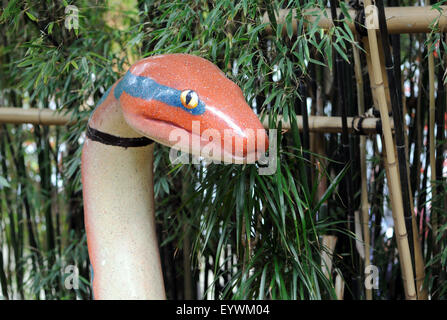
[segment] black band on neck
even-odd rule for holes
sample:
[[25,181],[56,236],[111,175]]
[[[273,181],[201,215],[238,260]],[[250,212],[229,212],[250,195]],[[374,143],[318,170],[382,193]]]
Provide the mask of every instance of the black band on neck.
[[88,124],[87,129],[87,134],[86,132],[87,137],[93,141],[96,141],[106,145],[117,146],[126,148],[131,147],[143,147],[154,143],[154,141],[150,139],[145,137],[133,138],[128,138],[115,136],[92,128]]

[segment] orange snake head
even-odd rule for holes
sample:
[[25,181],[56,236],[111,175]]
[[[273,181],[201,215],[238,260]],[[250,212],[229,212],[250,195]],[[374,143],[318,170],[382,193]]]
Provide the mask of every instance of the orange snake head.
[[169,54],[146,58],[133,65],[114,90],[115,97],[120,101],[125,119],[136,131],[164,145],[215,160],[237,163],[245,163],[254,162],[268,147],[268,138],[264,129],[258,118],[246,102],[241,89],[225,76],[223,72],[210,62],[200,57],[184,54]]

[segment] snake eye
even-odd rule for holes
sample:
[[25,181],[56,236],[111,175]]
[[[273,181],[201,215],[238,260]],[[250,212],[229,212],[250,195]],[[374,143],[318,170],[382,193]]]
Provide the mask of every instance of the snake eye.
[[197,107],[199,101],[198,96],[196,92],[192,90],[186,90],[182,91],[180,98],[183,105],[183,106],[189,109],[193,109]]

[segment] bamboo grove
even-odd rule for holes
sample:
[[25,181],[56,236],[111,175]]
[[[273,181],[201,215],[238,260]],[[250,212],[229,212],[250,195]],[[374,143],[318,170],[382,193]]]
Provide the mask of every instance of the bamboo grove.
[[[277,129],[276,173],[269,175],[258,175],[258,165],[172,165],[167,148],[157,145],[154,160],[157,231],[168,299],[445,299],[447,295],[447,195],[445,62],[447,55],[445,2],[383,0],[369,1],[275,1],[247,0],[233,1],[179,0],[39,1],[14,0],[1,2],[0,24],[0,299],[91,299],[90,272],[83,218],[80,158],[87,118],[107,89],[139,58],[165,53],[191,53],[212,61],[242,88],[245,97],[267,128]],[[67,8],[79,10],[76,29],[66,27]],[[79,271],[79,286],[67,289],[66,281],[72,267]],[[324,125],[337,118],[336,125]],[[429,25],[421,18],[430,16]],[[373,21],[368,13],[373,8]]]

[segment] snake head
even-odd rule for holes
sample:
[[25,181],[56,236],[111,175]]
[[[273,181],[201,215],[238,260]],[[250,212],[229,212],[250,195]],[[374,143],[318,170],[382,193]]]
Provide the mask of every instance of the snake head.
[[115,88],[115,96],[119,99],[126,122],[138,132],[162,144],[210,159],[227,162],[240,163],[254,162],[268,147],[268,137],[259,119],[246,102],[241,89],[233,82],[227,78],[223,72],[210,62],[200,57],[184,54],[169,54],[146,58],[134,64]]

